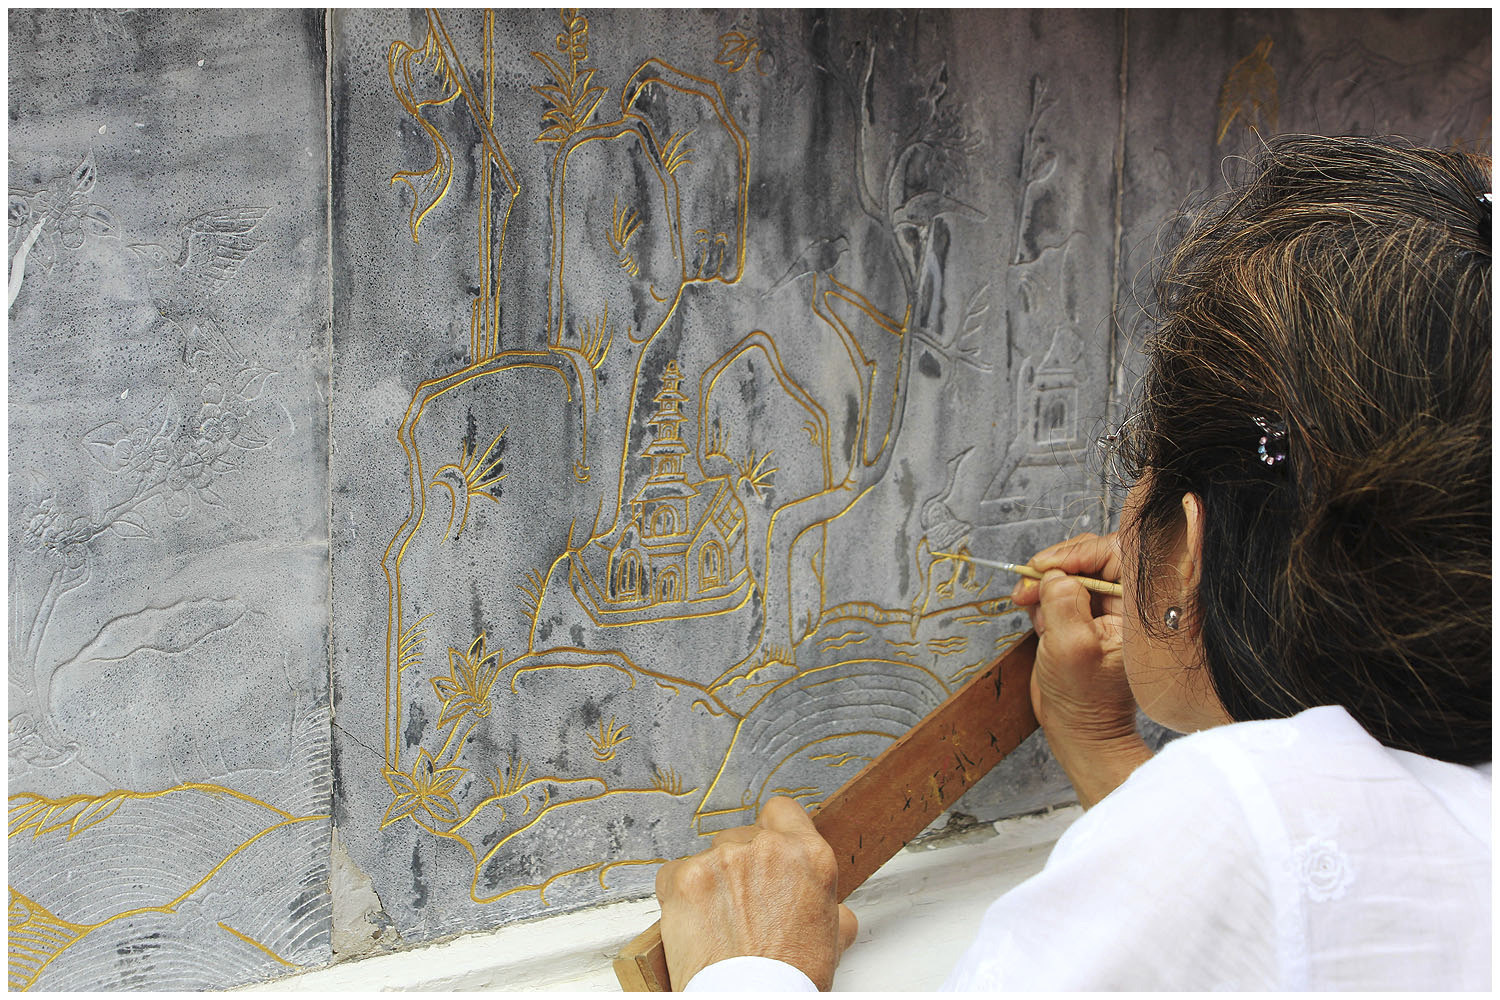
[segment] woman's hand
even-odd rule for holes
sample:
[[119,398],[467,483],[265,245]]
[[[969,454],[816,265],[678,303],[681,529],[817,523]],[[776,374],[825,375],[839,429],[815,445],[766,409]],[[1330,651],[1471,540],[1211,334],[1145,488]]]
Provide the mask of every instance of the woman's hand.
[[1122,575],[1116,535],[1084,534],[1044,549],[1031,559],[1030,566],[1045,573],[1041,582],[1024,579],[1013,589],[1012,602],[1028,611],[1039,641],[1031,682],[1032,707],[1055,755],[1063,766],[1086,808],[1105,796],[1152,754],[1135,729],[1136,704],[1125,673],[1122,652],[1123,599],[1090,592],[1071,576],[1087,576],[1118,583]]
[[715,835],[711,848],[697,855],[664,864],[658,872],[655,888],[661,905],[661,931],[671,982],[680,991],[700,969],[729,957],[752,955],[782,960],[804,972],[820,990],[829,991],[840,954],[854,941],[858,925],[852,912],[837,901],[837,866],[832,850],[802,808],[789,798],[775,796],[766,803],[754,825],[730,829]]

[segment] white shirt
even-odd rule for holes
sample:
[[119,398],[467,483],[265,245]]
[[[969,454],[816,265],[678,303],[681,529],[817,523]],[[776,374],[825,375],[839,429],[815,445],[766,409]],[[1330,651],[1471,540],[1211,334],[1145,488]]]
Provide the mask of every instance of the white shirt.
[[[1157,989],[1489,989],[1491,985],[1491,767],[1448,764],[1380,746],[1339,706],[1308,710],[1290,719],[1226,725],[1172,742],[1072,825],[1057,842],[1043,870],[995,902],[944,988],[960,990]],[[705,968],[687,985],[690,990],[813,989],[808,979],[788,964],[744,956]]]

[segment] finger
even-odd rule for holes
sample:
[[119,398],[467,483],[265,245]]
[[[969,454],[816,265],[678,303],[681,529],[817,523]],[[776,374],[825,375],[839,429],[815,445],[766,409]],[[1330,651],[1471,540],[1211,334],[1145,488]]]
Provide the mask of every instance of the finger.
[[1074,552],[1086,553],[1107,550],[1113,536],[1109,535],[1102,536],[1089,532],[1085,532],[1054,543],[1039,550],[1033,560],[1033,566],[1038,561],[1055,561],[1061,557]]
[[732,843],[747,843],[755,837],[760,828],[756,826],[743,826],[726,829],[715,834],[711,840],[711,846],[715,848]]
[[1115,535],[1101,536],[1086,533],[1061,542],[1042,550],[1033,557],[1030,564],[1039,570],[1058,569],[1070,574],[1087,575],[1117,582],[1120,574],[1120,561]]
[[858,921],[856,916],[846,904],[839,904],[839,954],[846,950],[855,942],[858,932]]
[[757,819],[757,825],[766,829],[789,834],[802,835],[810,834],[817,835],[816,829],[811,818],[797,802],[785,796],[775,796],[766,802]]
[[1123,644],[1122,630],[1123,626],[1123,616],[1119,614],[1105,614],[1095,618],[1094,622],[1101,647],[1106,654],[1111,654],[1121,651]]
[[1068,656],[1066,650],[1075,649],[1080,652],[1098,644],[1098,634],[1093,617],[1090,592],[1077,581],[1058,570],[1054,569],[1047,572],[1041,586],[1041,612],[1044,617],[1046,634],[1054,649]]
[[1028,606],[1036,604],[1039,599],[1039,589],[1035,581],[1022,577],[1019,582],[1014,586],[1011,595],[1011,602],[1017,606]]
[[1093,614],[1096,619],[1108,615],[1119,617],[1124,614],[1124,602],[1122,596],[1109,595],[1093,593],[1092,600]]
[[677,873],[682,864],[682,860],[673,860],[665,863],[658,869],[655,881],[655,891],[659,900],[666,900],[671,898],[675,890]]

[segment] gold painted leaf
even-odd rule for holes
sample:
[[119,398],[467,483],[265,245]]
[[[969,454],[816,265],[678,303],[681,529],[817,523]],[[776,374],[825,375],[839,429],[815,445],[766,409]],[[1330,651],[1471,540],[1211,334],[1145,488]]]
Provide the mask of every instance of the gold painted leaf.
[[33,838],[67,828],[67,840],[99,824],[114,814],[131,794],[125,791],[116,791],[99,796],[75,795],[57,802],[33,793],[20,793],[10,798],[8,836],[14,836],[27,830],[33,831]]
[[1237,62],[1228,73],[1221,88],[1218,101],[1219,124],[1216,142],[1222,143],[1234,121],[1238,118],[1248,128],[1274,133],[1277,127],[1279,104],[1276,75],[1268,60],[1273,43],[1270,36],[1262,37],[1252,52]]
[[420,800],[415,794],[403,794],[395,797],[383,817],[381,824],[382,829],[411,814],[417,807]]
[[713,62],[726,67],[730,72],[740,72],[758,48],[758,39],[738,31],[729,31],[718,37],[719,51]]

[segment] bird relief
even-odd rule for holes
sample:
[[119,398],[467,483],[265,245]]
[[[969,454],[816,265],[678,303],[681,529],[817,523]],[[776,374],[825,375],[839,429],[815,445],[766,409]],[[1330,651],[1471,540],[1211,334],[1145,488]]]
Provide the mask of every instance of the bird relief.
[[[33,768],[75,767],[108,781],[79,756],[79,744],[53,722],[52,691],[57,673],[101,659],[121,659],[145,648],[171,655],[186,652],[205,637],[234,625],[246,611],[237,601],[212,599],[164,608],[125,609],[97,635],[56,638],[56,623],[71,621],[69,608],[104,576],[115,546],[153,545],[161,522],[205,515],[230,516],[230,505],[221,489],[225,477],[292,430],[291,416],[272,389],[278,373],[250,361],[226,336],[215,296],[263,240],[248,235],[267,209],[237,206],[200,214],[182,227],[183,245],[175,259],[159,244],[128,243],[135,260],[145,261],[152,302],[180,336],[185,373],[155,399],[122,393],[119,416],[82,431],[76,445],[92,462],[89,509],[59,490],[51,474],[32,468],[18,547],[13,548],[10,583],[13,616],[9,660],[11,753]],[[98,176],[92,152],[71,175],[56,179],[38,193],[11,192],[12,301],[31,260],[50,275],[61,250],[76,251],[89,236],[124,238],[105,209],[89,200]]]
[[215,312],[216,296],[236,275],[239,267],[263,241],[249,234],[268,209],[261,207],[233,207],[204,213],[188,221],[181,229],[182,247],[175,257],[162,245],[143,243],[129,244],[145,265],[152,300],[161,315],[175,327],[183,341],[183,359],[195,371],[207,363],[240,364],[245,360],[228,339]]

